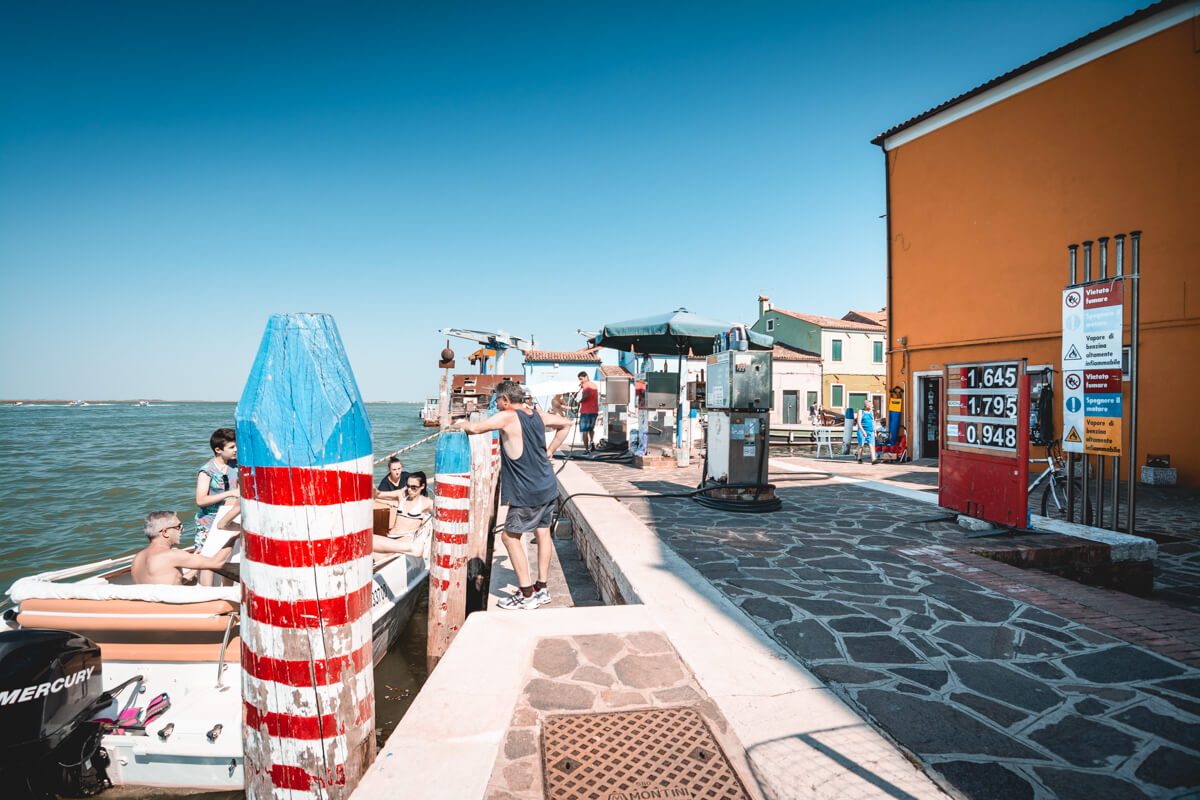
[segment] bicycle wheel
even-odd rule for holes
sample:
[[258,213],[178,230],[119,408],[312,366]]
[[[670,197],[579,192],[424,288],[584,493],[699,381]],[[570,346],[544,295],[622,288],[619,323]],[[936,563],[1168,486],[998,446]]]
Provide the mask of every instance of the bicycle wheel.
[[[1056,519],[1066,520],[1068,507],[1066,486],[1065,482],[1057,480],[1051,480],[1044,489],[1041,500],[1041,515]],[[1089,498],[1084,498],[1081,484],[1078,479],[1072,480],[1075,512],[1072,517],[1074,522],[1088,525],[1092,525],[1092,505]]]
[[1065,519],[1066,509],[1066,496],[1065,485],[1055,480],[1051,479],[1044,488],[1041,497],[1041,515],[1058,519]]

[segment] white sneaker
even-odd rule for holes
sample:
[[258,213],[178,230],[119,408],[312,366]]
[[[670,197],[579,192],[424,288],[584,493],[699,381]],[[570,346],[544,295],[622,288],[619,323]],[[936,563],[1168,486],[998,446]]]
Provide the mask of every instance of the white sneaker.
[[533,596],[539,599],[539,605],[545,605],[551,603],[551,596],[548,590],[548,587],[546,587],[535,591]]
[[537,592],[526,598],[518,589],[497,603],[499,608],[507,610],[514,610],[535,609],[542,604]]

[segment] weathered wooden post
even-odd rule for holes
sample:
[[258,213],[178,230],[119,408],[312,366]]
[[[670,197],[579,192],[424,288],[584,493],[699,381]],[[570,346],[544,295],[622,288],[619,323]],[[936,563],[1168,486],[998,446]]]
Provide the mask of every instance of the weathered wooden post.
[[467,548],[470,512],[470,447],[466,433],[447,429],[439,438],[435,458],[435,488],[433,534],[429,581],[427,663],[430,672],[435,667],[465,620],[467,572]]
[[[487,571],[487,550],[491,519],[493,482],[491,473],[492,463],[492,435],[476,435],[470,437],[470,522],[468,544],[467,587],[468,593],[467,604],[469,609],[474,610],[484,608],[483,598],[486,594],[485,578]],[[486,416],[481,412],[472,412],[471,421],[483,420]]]
[[369,765],[375,753],[371,604],[372,454],[370,425],[333,319],[323,314],[286,314],[271,317],[236,412],[242,494],[243,552],[241,567],[245,783],[247,798],[347,798]]

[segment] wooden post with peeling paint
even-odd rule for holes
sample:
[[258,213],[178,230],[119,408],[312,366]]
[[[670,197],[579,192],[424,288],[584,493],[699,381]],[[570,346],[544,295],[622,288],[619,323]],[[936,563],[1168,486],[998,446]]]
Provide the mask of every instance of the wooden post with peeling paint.
[[[468,594],[467,605],[470,610],[481,610],[486,607],[487,588],[484,582],[487,575],[487,556],[488,538],[491,532],[491,515],[495,485],[492,474],[492,446],[493,434],[469,436],[470,446],[470,523],[468,543],[467,588]],[[478,421],[486,418],[482,412],[472,412],[471,421]]]
[[451,420],[450,416],[449,379],[449,371],[448,368],[440,379],[439,390],[439,426],[440,430],[446,430],[450,424]]
[[447,429],[439,436],[435,459],[435,482],[433,535],[429,581],[427,663],[430,672],[437,665],[465,620],[467,573],[467,548],[470,523],[470,482],[471,454],[467,433]]
[[372,456],[370,424],[333,318],[322,314],[288,314],[271,316],[236,413],[242,493],[243,555],[241,566],[245,785],[248,800],[280,797],[340,800],[347,798],[375,756],[371,602]]

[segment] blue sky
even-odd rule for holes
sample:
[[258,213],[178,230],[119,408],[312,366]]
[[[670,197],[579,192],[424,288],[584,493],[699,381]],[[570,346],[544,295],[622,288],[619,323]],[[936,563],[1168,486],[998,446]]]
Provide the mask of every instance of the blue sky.
[[759,293],[782,307],[839,317],[849,309],[878,309],[885,303],[883,156],[868,140],[885,129],[1137,9],[1138,3],[1095,0],[896,3],[342,3],[130,3],[6,3],[0,6],[0,398],[140,398],[234,400],[240,395],[269,314],[286,311],[332,312],[366,400],[416,400],[436,391],[439,328],[453,326],[533,335],[548,350],[583,346],[575,330],[684,307],[713,317],[753,322]]

